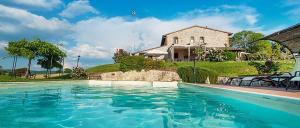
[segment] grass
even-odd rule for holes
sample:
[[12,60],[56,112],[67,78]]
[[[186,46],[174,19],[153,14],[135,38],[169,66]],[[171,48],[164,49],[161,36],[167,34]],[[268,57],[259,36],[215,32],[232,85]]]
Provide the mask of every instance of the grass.
[[89,67],[86,71],[89,73],[101,73],[110,72],[119,71],[119,66],[121,65],[117,64],[108,64],[104,65],[101,65],[90,68]]
[[67,75],[58,76],[50,78],[40,79],[26,79],[23,77],[17,77],[15,78],[11,76],[7,75],[0,75],[0,82],[27,82],[42,81],[58,81],[67,80],[71,80],[70,76],[69,74],[65,74]]
[[[249,62],[225,61],[227,62],[214,62],[202,61],[198,61],[200,62],[196,62],[196,66],[213,70],[219,73],[220,76],[229,76],[227,77],[246,75],[257,75],[257,70],[252,66],[248,65]],[[119,71],[119,64],[109,64],[105,65],[102,65],[94,67],[87,69],[88,74],[89,73],[101,73]],[[179,67],[186,66],[193,66],[193,62],[177,62],[171,63],[173,62],[168,62],[167,61],[165,70],[177,71],[175,70]],[[293,61],[280,61],[280,69],[279,71],[283,72],[287,72],[293,69],[294,63]]]

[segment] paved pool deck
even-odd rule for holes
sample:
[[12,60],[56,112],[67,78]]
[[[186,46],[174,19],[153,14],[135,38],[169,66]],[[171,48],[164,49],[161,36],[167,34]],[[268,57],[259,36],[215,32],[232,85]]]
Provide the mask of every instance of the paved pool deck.
[[291,89],[286,91],[285,88],[266,87],[245,87],[225,85],[221,85],[203,84],[193,84],[196,85],[205,87],[216,88],[228,90],[243,92],[249,93],[253,93],[266,95],[270,95],[279,97],[283,97],[287,98],[296,99],[300,100],[300,90],[293,90]]

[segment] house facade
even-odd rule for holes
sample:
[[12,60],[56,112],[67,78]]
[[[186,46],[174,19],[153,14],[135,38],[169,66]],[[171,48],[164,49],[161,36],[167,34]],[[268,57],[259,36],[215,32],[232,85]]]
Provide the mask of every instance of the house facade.
[[185,28],[180,30],[169,33],[162,36],[161,45],[158,47],[148,49],[134,53],[132,54],[137,55],[143,55],[150,58],[157,59],[163,59],[175,61],[188,61],[196,58],[197,56],[195,53],[195,49],[199,47],[201,47],[207,49],[226,49],[237,52],[237,55],[240,50],[238,49],[229,48],[229,38],[232,33],[219,30],[206,27],[198,26],[193,26],[191,27]]

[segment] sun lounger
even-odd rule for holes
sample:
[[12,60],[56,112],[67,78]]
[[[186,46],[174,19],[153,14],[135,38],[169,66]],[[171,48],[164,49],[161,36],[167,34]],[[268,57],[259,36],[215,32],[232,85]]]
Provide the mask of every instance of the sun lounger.
[[244,86],[242,85],[249,86],[253,85],[253,83],[258,83],[258,85],[262,85],[264,83],[269,83],[273,86],[275,86],[275,84],[273,80],[270,80],[270,77],[274,75],[262,75],[260,76],[248,76],[241,79],[239,86]]
[[296,85],[297,85],[299,90],[300,86],[300,71],[296,71],[294,75],[289,81],[289,83],[287,87],[286,85],[286,90],[291,87],[295,86]]
[[287,87],[287,85],[288,81],[294,76],[290,73],[288,72],[284,72],[277,75],[274,75],[269,78],[271,80],[275,83],[276,87]]
[[265,78],[267,78],[270,76],[264,75],[260,76],[247,76],[233,77],[229,78],[225,84],[227,85],[231,85],[246,86],[250,86],[254,83],[257,82],[261,85],[262,82],[268,82],[272,84],[273,85],[272,81]]

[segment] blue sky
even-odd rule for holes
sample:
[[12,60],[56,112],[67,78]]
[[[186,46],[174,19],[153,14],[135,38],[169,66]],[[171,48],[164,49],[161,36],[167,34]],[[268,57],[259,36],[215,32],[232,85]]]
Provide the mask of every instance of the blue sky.
[[[124,48],[130,51],[134,51],[155,46],[159,46],[162,34],[193,25],[200,25],[232,32],[234,33],[243,30],[250,30],[263,33],[268,34],[300,22],[300,0],[208,0],[108,0],[7,0],[0,0],[0,58],[7,56],[3,49],[6,45],[8,41],[24,38],[32,39],[39,38],[55,43],[60,43],[64,44],[63,48],[67,53],[66,66],[71,67],[75,65],[77,55],[81,54],[81,65],[85,67],[112,62],[111,58],[115,48]],[[12,60],[8,58],[0,60],[0,65],[6,68],[10,68]],[[26,60],[20,59],[17,67],[25,67]],[[34,64],[33,69],[40,70],[39,66]],[[133,10],[137,13],[134,17],[131,14]]]

